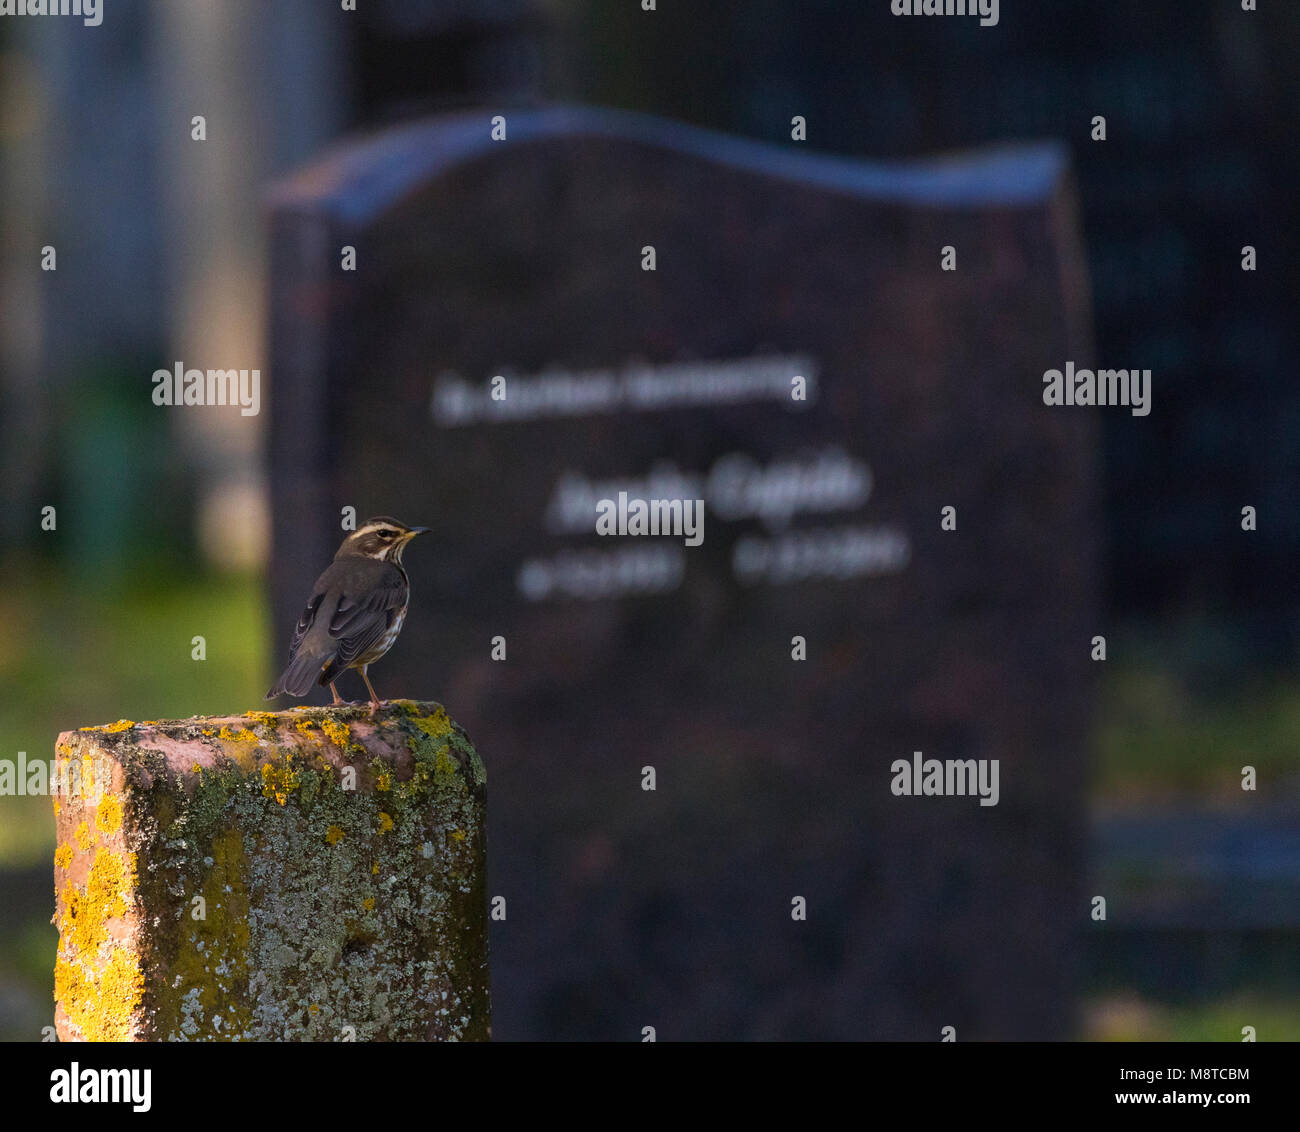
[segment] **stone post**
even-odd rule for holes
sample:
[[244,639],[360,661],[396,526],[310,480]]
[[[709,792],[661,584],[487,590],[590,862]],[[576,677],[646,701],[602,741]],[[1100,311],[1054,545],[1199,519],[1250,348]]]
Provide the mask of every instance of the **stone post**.
[[160,722],[120,722],[60,734],[56,748],[56,923],[61,934],[54,981],[59,1040],[470,1040],[490,1037],[487,937],[484,767],[463,730],[437,704],[394,700],[371,721],[364,705]]

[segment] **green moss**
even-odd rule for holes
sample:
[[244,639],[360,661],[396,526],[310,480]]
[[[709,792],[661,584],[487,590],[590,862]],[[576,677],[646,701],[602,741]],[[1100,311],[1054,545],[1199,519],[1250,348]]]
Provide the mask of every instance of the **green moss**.
[[463,730],[449,720],[440,705],[434,713],[423,714],[409,708],[406,713],[411,726],[407,729],[408,745],[414,756],[416,767],[411,779],[415,793],[430,782],[437,791],[451,790],[469,794],[485,785],[486,773],[482,763]]
[[190,899],[187,916],[183,915],[178,926],[184,937],[169,966],[170,984],[168,998],[180,1016],[172,1022],[185,1039],[220,1037],[245,1030],[252,1022],[247,994],[249,942],[251,938],[248,861],[240,831],[228,828],[210,839],[207,872],[201,879],[200,903]]

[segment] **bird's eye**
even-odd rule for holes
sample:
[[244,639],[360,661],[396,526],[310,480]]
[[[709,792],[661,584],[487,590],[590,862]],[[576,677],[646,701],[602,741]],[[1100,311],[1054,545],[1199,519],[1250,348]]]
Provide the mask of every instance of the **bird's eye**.
[[379,536],[384,539],[391,539],[395,534],[394,530],[385,529],[378,532]]

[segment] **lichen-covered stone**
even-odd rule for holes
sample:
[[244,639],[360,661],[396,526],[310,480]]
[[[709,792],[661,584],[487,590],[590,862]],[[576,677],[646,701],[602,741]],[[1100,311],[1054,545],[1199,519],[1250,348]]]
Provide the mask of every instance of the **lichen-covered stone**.
[[484,767],[463,731],[438,704],[395,700],[371,720],[366,707],[299,708],[290,712],[137,724],[127,721],[60,734],[55,755],[61,774],[85,767],[81,788],[56,794],[55,921],[61,934],[55,974],[56,1026],[60,1040],[464,1040],[489,1038]]

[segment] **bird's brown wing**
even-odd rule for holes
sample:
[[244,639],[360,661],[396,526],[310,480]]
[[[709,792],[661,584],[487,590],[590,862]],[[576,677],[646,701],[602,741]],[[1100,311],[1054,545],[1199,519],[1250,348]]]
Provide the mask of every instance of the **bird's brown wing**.
[[288,667],[267,695],[268,699],[284,692],[298,696],[304,695],[314,683],[324,686],[381,640],[406,602],[409,588],[404,572],[393,565],[369,559],[352,557],[336,560],[319,578],[294,631]]
[[339,595],[330,617],[328,633],[336,642],[334,658],[327,669],[335,672],[342,670],[373,647],[388,632],[407,600],[409,588],[403,572],[389,563],[361,560],[365,563],[349,564],[348,573],[337,580]]
[[324,590],[318,583],[317,588],[300,617],[293,633],[289,654],[290,662],[295,658],[304,638],[314,622],[315,618],[325,594]]
[[323,633],[313,633],[321,607],[327,595],[327,572],[317,580],[310,598],[295,628],[291,642],[288,666],[266,694],[267,700],[283,693],[299,696],[305,695],[316,681],[322,667],[330,659],[332,648],[321,649],[317,636],[328,636]]

